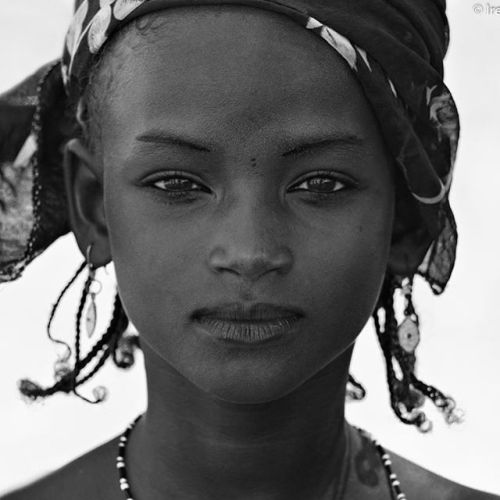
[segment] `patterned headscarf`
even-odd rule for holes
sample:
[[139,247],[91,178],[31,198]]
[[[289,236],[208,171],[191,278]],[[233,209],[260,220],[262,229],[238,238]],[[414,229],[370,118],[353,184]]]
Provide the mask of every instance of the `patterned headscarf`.
[[29,262],[69,228],[62,176],[61,146],[67,137],[68,126],[64,116],[68,96],[81,95],[85,88],[94,60],[114,34],[135,18],[169,8],[184,6],[221,5],[243,5],[282,13],[323,39],[345,60],[359,81],[377,119],[386,144],[418,207],[420,223],[427,240],[427,251],[416,272],[426,279],[436,295],[444,290],[454,266],[457,237],[456,226],[448,199],[459,136],[459,117],[452,95],[443,81],[443,61],[450,41],[445,0],[205,0],[80,0],[66,38],[62,58],[42,69],[15,89],[0,97],[0,282],[17,278]]

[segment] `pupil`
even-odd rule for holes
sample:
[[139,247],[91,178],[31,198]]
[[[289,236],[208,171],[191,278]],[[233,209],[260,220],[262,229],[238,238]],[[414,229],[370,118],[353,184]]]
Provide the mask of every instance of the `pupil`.
[[324,192],[330,192],[333,190],[334,186],[334,181],[330,179],[320,178],[309,180],[311,188],[317,191]]
[[185,179],[171,179],[166,182],[167,186],[174,190],[180,190],[188,188],[191,182],[189,180]]

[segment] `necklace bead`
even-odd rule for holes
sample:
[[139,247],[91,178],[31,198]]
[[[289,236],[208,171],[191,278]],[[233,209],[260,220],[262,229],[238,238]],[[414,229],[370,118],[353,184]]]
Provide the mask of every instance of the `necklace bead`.
[[[142,415],[140,413],[127,427],[120,437],[118,447],[118,454],[116,460],[116,466],[119,476],[119,485],[125,496],[125,500],[135,500],[132,495],[128,478],[126,467],[125,455],[126,451],[126,445],[131,432]],[[381,458],[391,489],[391,500],[407,500],[407,498],[400,488],[400,483],[396,474],[391,467],[392,464],[390,456],[383,446],[366,431],[358,427],[355,427],[361,434],[370,439]]]
[[133,422],[128,425],[126,429],[120,437],[118,447],[118,453],[116,461],[116,466],[118,471],[119,477],[119,484],[120,488],[124,493],[126,500],[134,500],[131,492],[127,474],[125,458],[126,446],[128,439],[129,435],[139,419],[142,417],[142,413],[135,418]]

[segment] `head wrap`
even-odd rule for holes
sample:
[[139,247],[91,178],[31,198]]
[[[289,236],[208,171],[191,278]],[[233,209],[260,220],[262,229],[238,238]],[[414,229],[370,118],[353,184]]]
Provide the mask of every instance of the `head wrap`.
[[63,184],[61,147],[68,131],[64,110],[68,96],[80,94],[85,88],[93,62],[113,35],[133,19],[165,9],[182,6],[223,5],[243,5],[282,13],[322,38],[345,60],[358,79],[377,119],[386,144],[403,176],[419,210],[421,225],[427,237],[427,251],[416,272],[426,279],[436,295],[444,290],[454,266],[457,237],[456,226],[448,199],[459,136],[459,117],[452,95],[443,81],[443,61],[450,41],[445,0],[236,0],[80,0],[65,41],[62,58],[44,67],[16,88],[0,97],[0,282],[17,278],[29,262],[60,236],[70,231]]

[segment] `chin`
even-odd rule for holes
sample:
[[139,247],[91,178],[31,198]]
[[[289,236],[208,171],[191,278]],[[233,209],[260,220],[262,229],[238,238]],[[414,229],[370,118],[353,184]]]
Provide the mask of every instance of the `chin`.
[[309,379],[309,374],[303,374],[296,366],[292,371],[289,367],[294,365],[287,362],[286,366],[256,367],[246,366],[232,367],[230,374],[225,370],[214,370],[215,373],[206,374],[199,380],[192,380],[200,389],[217,399],[231,404],[260,404],[267,403],[281,399],[287,396]]

